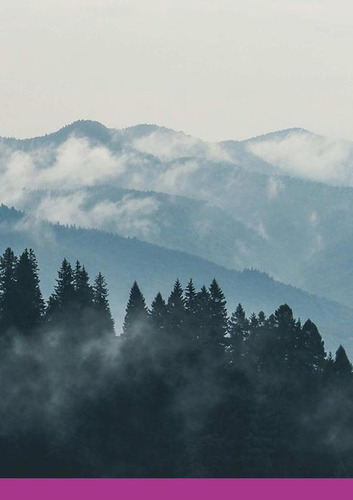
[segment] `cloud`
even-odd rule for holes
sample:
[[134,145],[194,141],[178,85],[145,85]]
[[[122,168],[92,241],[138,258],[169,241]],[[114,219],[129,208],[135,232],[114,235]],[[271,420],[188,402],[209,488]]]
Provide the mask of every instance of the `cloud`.
[[199,171],[201,166],[200,163],[194,160],[190,160],[188,161],[182,161],[173,163],[167,170],[160,175],[158,182],[160,189],[165,189],[169,192],[171,192],[174,194],[178,194],[185,191],[192,191],[194,187],[193,185],[190,185],[190,175],[195,173]]
[[35,216],[31,216],[27,214],[17,222],[12,228],[13,232],[18,232],[27,236],[28,240],[34,243],[38,247],[44,247],[49,244],[52,245],[55,243],[55,234],[53,228],[45,221]]
[[1,180],[0,190],[1,202],[8,204],[13,204],[20,208],[26,208],[25,202],[28,197],[28,192],[40,189],[51,189],[60,190],[75,189],[102,183],[120,175],[125,171],[127,158],[123,156],[113,156],[107,148],[99,146],[92,147],[86,139],[80,139],[72,137],[56,149],[50,148],[42,148],[29,153],[21,151],[11,152],[5,148],[1,150],[0,170]]
[[219,144],[215,143],[210,143],[204,142],[199,139],[187,135],[182,132],[176,132],[165,129],[160,129],[149,134],[133,140],[133,147],[139,150],[153,155],[163,161],[168,161],[175,160],[182,157],[199,157],[219,161],[229,161],[230,158],[227,152],[223,150]]
[[295,176],[336,185],[353,185],[353,145],[348,142],[331,140],[327,138],[307,133],[292,133],[285,137],[251,142],[247,146],[250,152],[269,163],[279,167],[284,174]]
[[159,226],[158,221],[154,217],[159,207],[159,202],[152,196],[147,196],[140,198],[136,198],[130,195],[123,196],[118,202],[105,201],[89,206],[89,195],[87,192],[80,191],[76,192],[59,195],[49,195],[44,197],[39,203],[35,210],[37,218],[45,219],[63,224],[75,224],[82,227],[89,228],[98,228],[113,232],[116,232],[124,236],[135,236],[143,239],[153,235],[156,236],[159,232]]
[[44,188],[62,188],[66,189],[75,187],[90,186],[121,174],[125,168],[124,158],[114,157],[112,155],[106,147],[98,146],[92,147],[86,139],[80,139],[72,137],[70,138],[58,148],[55,163],[49,168],[40,171],[38,178],[37,187]]

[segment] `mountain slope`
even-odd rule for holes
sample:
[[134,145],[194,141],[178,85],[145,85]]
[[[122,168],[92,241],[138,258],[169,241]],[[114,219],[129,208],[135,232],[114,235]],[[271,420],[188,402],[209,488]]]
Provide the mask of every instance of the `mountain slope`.
[[105,275],[109,286],[112,310],[117,321],[117,328],[119,332],[130,287],[136,278],[150,303],[159,290],[166,296],[170,291],[177,276],[185,286],[191,276],[198,288],[204,283],[209,284],[215,276],[226,294],[230,313],[240,301],[248,312],[263,310],[267,313],[273,312],[280,304],[287,302],[293,308],[295,315],[300,316],[303,320],[309,317],[316,322],[324,335],[328,349],[335,349],[340,342],[344,343],[350,353],[353,349],[351,334],[353,322],[353,310],[327,300],[319,298],[287,285],[275,281],[265,274],[250,270],[239,272],[227,269],[195,256],[181,252],[169,250],[134,239],[126,238],[96,230],[86,230],[40,222],[27,217],[23,214],[3,206],[0,210],[0,238],[3,248],[10,245],[18,254],[24,247],[33,246],[40,265],[43,292],[47,295],[52,291],[57,270],[64,256],[74,264],[77,258],[86,266],[91,278],[100,271]]
[[[140,125],[121,130],[108,129],[97,122],[79,121],[45,137],[19,141],[4,138],[0,152],[0,200],[43,219],[107,230],[126,236],[135,236],[148,242],[198,255],[226,267],[239,269],[251,267],[263,270],[277,279],[350,305],[349,283],[344,283],[336,277],[353,274],[353,264],[347,258],[344,264],[339,260],[339,242],[344,242],[345,254],[353,252],[351,241],[353,210],[352,168],[353,148],[347,141],[331,141],[301,129],[281,131],[248,140],[211,144],[175,131],[154,125]],[[335,268],[329,264],[335,257],[335,247],[338,251]]]

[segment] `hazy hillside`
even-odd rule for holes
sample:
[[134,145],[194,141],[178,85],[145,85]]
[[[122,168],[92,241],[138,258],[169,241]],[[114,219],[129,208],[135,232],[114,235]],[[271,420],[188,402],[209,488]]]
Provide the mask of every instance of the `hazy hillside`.
[[353,216],[352,164],[353,144],[343,141],[332,141],[301,129],[290,129],[243,141],[208,143],[169,129],[152,125],[139,125],[122,130],[113,130],[93,121],[79,121],[47,136],[26,140],[2,139],[0,150],[0,169],[1,173],[0,198],[4,203],[26,211],[41,219],[101,229],[201,256],[223,266],[238,269],[252,267],[265,271],[277,279],[350,305],[353,297],[348,284],[337,277],[353,275],[353,266],[347,257],[344,266],[339,256],[342,251],[347,255],[353,253],[351,221]]
[[286,302],[290,304],[296,315],[304,319],[309,317],[318,324],[325,338],[328,349],[335,349],[340,342],[344,343],[348,351],[353,350],[351,336],[353,321],[353,310],[275,281],[263,273],[248,270],[242,272],[232,271],[190,254],[169,250],[137,240],[126,238],[96,230],[88,230],[49,224],[31,219],[12,209],[2,206],[0,212],[0,240],[4,248],[9,244],[18,254],[24,247],[33,246],[40,265],[43,292],[47,295],[52,291],[58,269],[64,256],[73,263],[78,259],[85,265],[92,279],[100,270],[105,276],[109,285],[112,310],[119,330],[132,282],[137,279],[149,303],[160,289],[163,295],[169,293],[176,278],[180,279],[183,285],[192,277],[197,287],[210,283],[213,277],[217,278],[229,301],[228,308],[231,313],[240,301],[248,312],[263,310],[269,314],[281,304]]

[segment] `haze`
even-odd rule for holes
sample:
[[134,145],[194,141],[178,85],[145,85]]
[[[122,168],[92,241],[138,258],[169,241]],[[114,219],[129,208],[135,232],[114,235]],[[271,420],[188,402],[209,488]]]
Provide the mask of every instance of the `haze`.
[[207,140],[242,139],[273,130],[299,126],[324,135],[353,140],[353,68],[351,62],[353,4],[345,0],[280,0],[217,0],[151,0],[147,2],[140,0],[2,0],[0,7],[1,74],[0,79],[0,136],[28,137],[47,133],[79,118],[96,119],[111,127],[119,128],[138,123],[155,123],[173,128]]

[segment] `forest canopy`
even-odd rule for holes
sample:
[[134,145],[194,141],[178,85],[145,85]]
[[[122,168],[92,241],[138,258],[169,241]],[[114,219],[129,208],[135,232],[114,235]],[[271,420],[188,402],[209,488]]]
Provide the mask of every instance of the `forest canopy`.
[[290,305],[284,304],[268,317],[261,311],[248,316],[240,303],[229,317],[223,292],[216,279],[197,291],[191,279],[185,288],[177,279],[167,299],[158,292],[149,307],[136,281],[131,288],[122,332],[115,332],[105,278],[99,273],[92,285],[86,268],[78,260],[73,267],[65,258],[62,262],[53,292],[46,303],[41,293],[38,264],[33,250],[25,249],[19,257],[8,247],[0,259],[0,473],[4,477],[351,477],[353,473],[353,438],[351,428],[353,413],[352,366],[343,347],[339,346],[334,357],[325,351],[323,340],[315,324],[309,319],[303,323],[294,317]]

